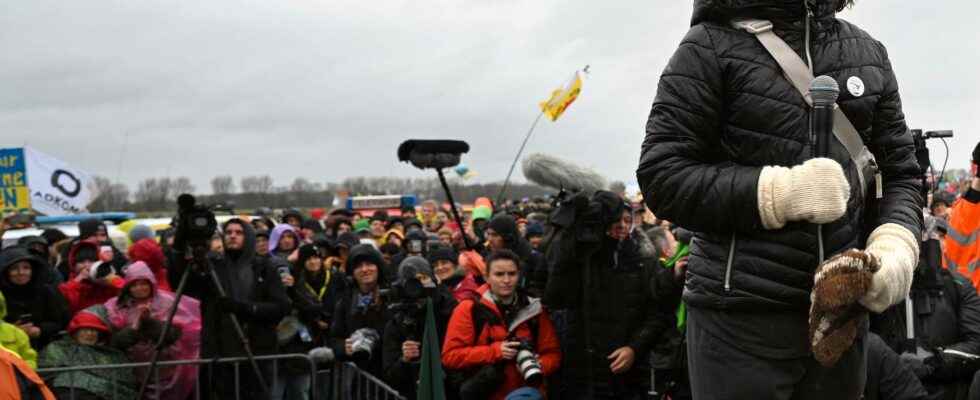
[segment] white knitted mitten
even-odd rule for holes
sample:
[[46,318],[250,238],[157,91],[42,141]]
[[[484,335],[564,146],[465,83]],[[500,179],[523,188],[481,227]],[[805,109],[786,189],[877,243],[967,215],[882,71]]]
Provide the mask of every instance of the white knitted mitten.
[[888,223],[880,226],[871,233],[868,239],[868,243],[865,251],[876,258],[879,264],[879,270],[874,274],[870,289],[858,302],[870,310],[879,313],[891,306],[904,300],[910,289],[913,279],[913,275],[919,259],[919,241],[917,236],[904,227],[894,223]]
[[773,166],[767,166],[763,168],[758,181],[758,207],[763,225],[766,229],[780,229],[789,221],[805,221],[822,224],[834,221],[844,215],[850,194],[850,186],[839,163],[827,158],[814,158],[792,168]]

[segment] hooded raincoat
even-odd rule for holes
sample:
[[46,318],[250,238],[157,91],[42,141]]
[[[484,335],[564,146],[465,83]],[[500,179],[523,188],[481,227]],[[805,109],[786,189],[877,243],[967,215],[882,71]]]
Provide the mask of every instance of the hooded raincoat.
[[[176,300],[174,294],[159,288],[156,278],[147,265],[142,262],[135,262],[126,269],[125,284],[122,294],[107,301],[105,305],[112,330],[118,334],[125,330],[131,335],[135,335],[136,341],[124,349],[132,362],[147,362],[152,359],[154,348],[160,330]],[[160,361],[190,359],[195,359],[199,357],[201,321],[199,301],[184,295],[180,301],[172,322],[174,328],[180,333],[176,341],[163,349],[160,357]],[[148,398],[155,398],[158,391],[161,398],[185,398],[193,391],[197,378],[197,367],[193,365],[183,365],[175,367],[159,367],[160,387],[152,387],[147,392]],[[146,281],[151,284],[152,292],[150,298],[140,301],[133,298],[128,292],[133,282]],[[149,323],[141,321],[141,311],[147,307],[149,311],[148,317],[155,321]],[[137,368],[135,372],[140,381],[147,372],[146,368]]]

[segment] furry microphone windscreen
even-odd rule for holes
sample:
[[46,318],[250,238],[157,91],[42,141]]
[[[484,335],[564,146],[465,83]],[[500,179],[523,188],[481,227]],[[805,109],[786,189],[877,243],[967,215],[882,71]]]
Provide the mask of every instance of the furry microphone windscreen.
[[563,189],[577,191],[593,192],[599,190],[605,190],[608,186],[606,179],[593,170],[546,154],[536,153],[527,156],[522,163],[522,168],[525,178],[529,181],[542,186],[558,190]]

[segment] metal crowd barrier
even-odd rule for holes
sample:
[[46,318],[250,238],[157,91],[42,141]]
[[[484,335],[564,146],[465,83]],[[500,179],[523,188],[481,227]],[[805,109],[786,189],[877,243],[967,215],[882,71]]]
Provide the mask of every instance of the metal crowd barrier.
[[330,382],[329,396],[324,399],[315,399],[320,400],[405,400],[407,398],[376,377],[361,369],[351,362],[335,363],[332,369],[319,371],[318,375],[331,375],[320,377],[319,382]]
[[[268,389],[273,390],[279,370],[279,362],[290,359],[302,359],[310,364],[310,400],[405,400],[406,398],[376,377],[349,362],[332,364],[330,368],[318,370],[317,365],[307,354],[283,354],[278,355],[255,356],[256,361],[262,364],[272,363],[271,376],[267,377]],[[149,362],[135,363],[44,368],[36,370],[49,384],[58,374],[72,373],[68,389],[69,397],[58,400],[78,400],[76,380],[82,378],[82,373],[97,370],[130,370],[149,367]],[[160,380],[160,367],[169,367],[187,365],[205,366],[209,365],[230,364],[234,365],[234,382],[215,382],[215,384],[233,384],[239,387],[241,380],[240,374],[243,369],[251,374],[251,366],[245,356],[224,358],[160,361],[155,372],[154,384]],[[132,398],[119,394],[119,388],[116,380],[112,380],[112,396],[108,400],[132,400]],[[201,384],[194,384],[194,399],[198,400],[210,398],[208,393],[201,394]],[[241,393],[236,390],[235,400],[242,400]],[[139,388],[135,387],[132,391],[134,397]]]
[[[81,373],[96,370],[129,370],[149,367],[149,362],[136,363],[95,365],[65,367],[43,368],[36,370],[49,384],[58,374],[67,373],[72,373],[68,390],[70,398],[58,400],[77,400],[76,390],[80,390],[76,384],[76,380],[82,377]],[[160,368],[187,365],[201,366],[206,365],[233,364],[234,368],[234,384],[238,387],[240,383],[240,372],[244,369],[250,373],[252,367],[246,357],[228,357],[222,358],[160,361],[154,372],[155,376],[151,382],[158,383],[160,379]],[[255,360],[261,364],[272,362],[271,376],[267,377],[267,383],[271,391],[279,371],[279,362],[288,359],[302,359],[309,363],[310,367],[311,387],[311,399],[317,399],[316,372],[316,363],[306,354],[282,354],[276,355],[255,356]],[[112,380],[112,397],[105,400],[133,400],[120,394],[116,379]],[[210,398],[206,393],[202,398],[200,383],[194,385],[194,399]],[[236,399],[241,399],[241,393],[236,390]],[[132,389],[135,393],[139,390],[138,386]],[[216,382],[217,385],[224,382]],[[147,393],[153,393],[149,389]],[[57,388],[51,387],[52,391]],[[140,385],[137,380],[136,385]]]

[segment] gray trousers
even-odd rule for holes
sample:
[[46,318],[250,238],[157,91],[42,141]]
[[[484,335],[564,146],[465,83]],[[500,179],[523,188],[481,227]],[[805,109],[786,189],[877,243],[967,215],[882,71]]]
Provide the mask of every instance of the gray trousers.
[[687,334],[688,364],[692,391],[694,400],[739,399],[768,400],[824,400],[829,399],[856,400],[862,397],[866,379],[867,358],[864,334],[860,336],[833,368],[824,368],[812,357],[785,360],[765,358],[742,351],[719,339],[697,325],[697,319],[691,311],[687,323]]

